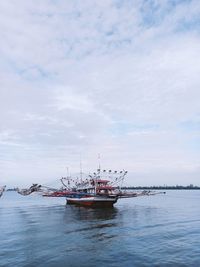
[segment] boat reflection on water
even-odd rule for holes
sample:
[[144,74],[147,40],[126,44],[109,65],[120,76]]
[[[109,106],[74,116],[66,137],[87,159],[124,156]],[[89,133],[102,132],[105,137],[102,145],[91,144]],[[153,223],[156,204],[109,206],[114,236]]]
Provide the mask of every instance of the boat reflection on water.
[[[89,246],[90,250],[94,250],[94,254],[97,251],[102,251],[103,247],[102,246],[112,245],[117,236],[119,224],[118,212],[118,208],[98,209],[94,209],[82,207],[72,206],[66,206],[65,221],[67,228],[65,231],[65,235],[68,238],[74,237],[77,241],[75,242],[76,244],[68,244],[67,249],[67,253],[71,252],[75,249],[80,249],[81,254],[82,249],[78,244],[80,240],[88,246]],[[69,223],[69,214],[70,218],[71,223]]]
[[[115,220],[118,213],[118,209],[114,207],[103,209],[96,209],[85,207],[71,205],[67,205],[66,208],[68,212],[70,211],[70,215],[74,220],[81,221],[88,221],[109,220]],[[69,216],[69,212],[67,215],[68,216]]]

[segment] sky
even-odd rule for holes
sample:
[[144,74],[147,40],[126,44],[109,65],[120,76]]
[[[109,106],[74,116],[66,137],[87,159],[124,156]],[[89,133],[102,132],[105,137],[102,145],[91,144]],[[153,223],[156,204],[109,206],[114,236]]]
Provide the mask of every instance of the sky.
[[79,172],[81,159],[83,172],[96,171],[99,154],[102,168],[116,170],[128,170],[126,185],[186,185],[191,184],[200,185],[200,0],[83,0],[42,0],[9,0],[0,2],[0,124],[0,185],[6,184],[12,186],[29,185],[33,183],[50,184],[66,175],[68,169],[71,174]]

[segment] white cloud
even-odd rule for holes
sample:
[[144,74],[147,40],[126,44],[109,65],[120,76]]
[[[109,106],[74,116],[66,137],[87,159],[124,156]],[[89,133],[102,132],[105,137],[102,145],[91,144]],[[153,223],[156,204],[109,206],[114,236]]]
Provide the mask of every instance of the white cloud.
[[87,95],[82,94],[82,95],[75,93],[73,93],[73,89],[71,88],[65,87],[67,88],[60,88],[56,90],[54,98],[55,103],[54,105],[58,111],[67,110],[73,110],[83,112],[87,112],[85,113],[91,112],[95,112],[93,105],[93,103],[88,99]]

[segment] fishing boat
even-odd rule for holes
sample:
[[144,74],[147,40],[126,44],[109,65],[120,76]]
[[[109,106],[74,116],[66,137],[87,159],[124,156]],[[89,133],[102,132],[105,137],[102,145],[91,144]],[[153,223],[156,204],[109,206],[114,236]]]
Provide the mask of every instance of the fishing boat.
[[42,196],[47,197],[66,197],[66,204],[73,204],[78,206],[82,206],[95,208],[97,207],[102,208],[111,207],[121,198],[130,198],[142,196],[149,196],[153,195],[162,194],[166,192],[159,192],[143,190],[144,191],[133,191],[121,190],[124,179],[127,173],[125,170],[119,171],[105,170],[101,170],[100,165],[97,171],[84,177],[82,171],[80,173],[80,177],[75,178],[70,176],[64,177],[60,179],[63,186],[59,189],[49,187],[42,185],[37,184],[33,184],[30,188],[24,189],[15,189],[18,193],[25,196],[37,192],[42,193]]
[[[117,201],[119,197],[120,193],[119,187],[119,183],[123,181],[124,178],[128,171],[122,171],[118,172],[116,171],[112,172],[110,169],[106,174],[106,170],[101,171],[101,169],[97,169],[97,172],[85,179],[77,179],[75,180],[69,177],[67,178],[62,178],[62,182],[68,189],[70,193],[66,197],[67,204],[73,204],[82,206],[93,207],[112,207]],[[101,174],[110,178],[108,179],[103,179]],[[67,186],[64,181],[67,180]],[[114,175],[114,180],[113,178]]]

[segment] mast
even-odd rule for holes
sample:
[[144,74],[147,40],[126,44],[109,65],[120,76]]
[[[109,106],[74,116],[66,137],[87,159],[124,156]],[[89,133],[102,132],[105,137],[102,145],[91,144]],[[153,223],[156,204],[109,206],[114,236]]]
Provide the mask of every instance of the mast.
[[98,154],[98,167],[99,173],[101,169],[100,160],[100,154]]
[[69,169],[70,168],[66,167],[67,171],[67,178],[69,178]]
[[100,160],[100,153],[98,153],[98,167],[96,176],[95,181],[95,193],[96,195],[97,187],[97,179],[101,179],[101,175],[100,177],[101,173],[101,169]]
[[82,184],[82,159],[80,154],[80,180]]

